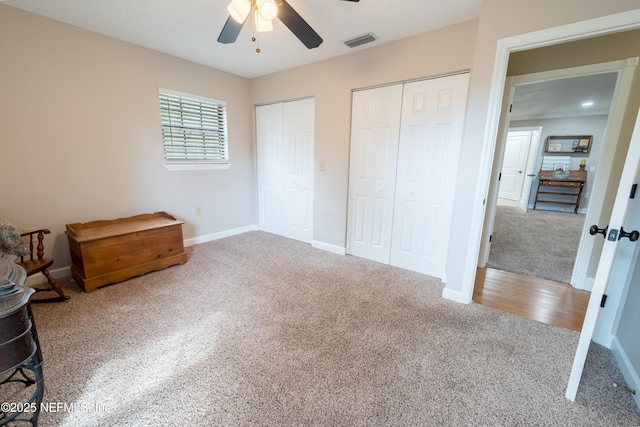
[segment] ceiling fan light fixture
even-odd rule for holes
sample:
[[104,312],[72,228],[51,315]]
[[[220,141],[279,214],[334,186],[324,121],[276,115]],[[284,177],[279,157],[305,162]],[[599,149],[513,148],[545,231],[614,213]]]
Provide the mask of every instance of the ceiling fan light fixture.
[[251,2],[248,0],[232,0],[227,7],[229,14],[233,19],[239,23],[244,23],[251,10],[252,6]]
[[273,29],[273,24],[270,20],[266,20],[262,18],[258,10],[256,10],[255,13],[255,27],[257,32],[265,32],[272,31]]
[[263,0],[258,2],[257,4],[260,17],[264,20],[271,21],[276,18],[277,14],[277,6],[273,0]]

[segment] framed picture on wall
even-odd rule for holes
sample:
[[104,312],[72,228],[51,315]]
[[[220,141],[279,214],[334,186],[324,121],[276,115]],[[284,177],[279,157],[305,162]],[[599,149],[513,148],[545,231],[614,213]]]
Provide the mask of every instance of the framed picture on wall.
[[592,135],[570,135],[566,136],[547,136],[545,147],[545,152],[550,153],[588,153],[590,149],[593,137]]

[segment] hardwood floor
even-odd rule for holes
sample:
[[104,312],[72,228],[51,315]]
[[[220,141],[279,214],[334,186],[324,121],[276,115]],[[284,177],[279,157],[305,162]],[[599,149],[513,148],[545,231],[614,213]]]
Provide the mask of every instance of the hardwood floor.
[[578,331],[581,330],[590,295],[590,292],[576,289],[567,284],[489,268],[477,269],[473,300],[477,303],[545,323]]

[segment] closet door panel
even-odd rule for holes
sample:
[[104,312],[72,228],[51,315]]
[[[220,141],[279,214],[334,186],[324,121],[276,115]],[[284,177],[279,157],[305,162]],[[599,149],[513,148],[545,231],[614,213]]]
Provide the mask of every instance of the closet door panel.
[[259,181],[258,197],[259,205],[259,226],[261,230],[280,235],[284,234],[283,210],[281,201],[284,193],[282,172],[284,165],[283,124],[283,103],[278,103],[256,107],[256,130],[258,162],[257,162]]
[[284,201],[285,205],[285,236],[291,238],[310,243],[312,239],[313,169],[314,159],[313,155],[314,145],[314,99],[306,99],[298,101],[284,103],[284,133],[285,143],[284,154],[286,161],[285,176],[286,196]]
[[303,100],[265,105],[256,107],[256,123],[258,180],[259,226],[261,230],[309,243],[312,239],[313,221],[313,184],[314,120],[314,99]]
[[398,158],[398,165],[390,261],[392,265],[444,278],[456,175],[466,104],[468,74],[457,75],[405,84],[404,90]]
[[395,193],[395,180],[397,164],[397,154],[402,92],[402,84],[355,92],[353,96],[349,193],[347,239],[347,253],[381,262],[388,263],[391,244],[391,234],[393,218],[393,204]]

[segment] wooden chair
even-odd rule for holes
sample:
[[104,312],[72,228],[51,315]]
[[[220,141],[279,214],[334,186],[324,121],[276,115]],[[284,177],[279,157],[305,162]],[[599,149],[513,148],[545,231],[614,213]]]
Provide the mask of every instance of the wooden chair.
[[30,254],[20,257],[20,261],[16,263],[25,269],[28,276],[41,272],[46,278],[51,288],[34,288],[36,292],[51,291],[55,291],[58,295],[58,297],[38,299],[31,300],[31,303],[64,301],[70,299],[64,293],[57,281],[50,274],[48,269],[53,263],[53,259],[49,258],[44,258],[44,234],[50,234],[50,230],[46,229],[40,229],[20,234],[28,239]]

